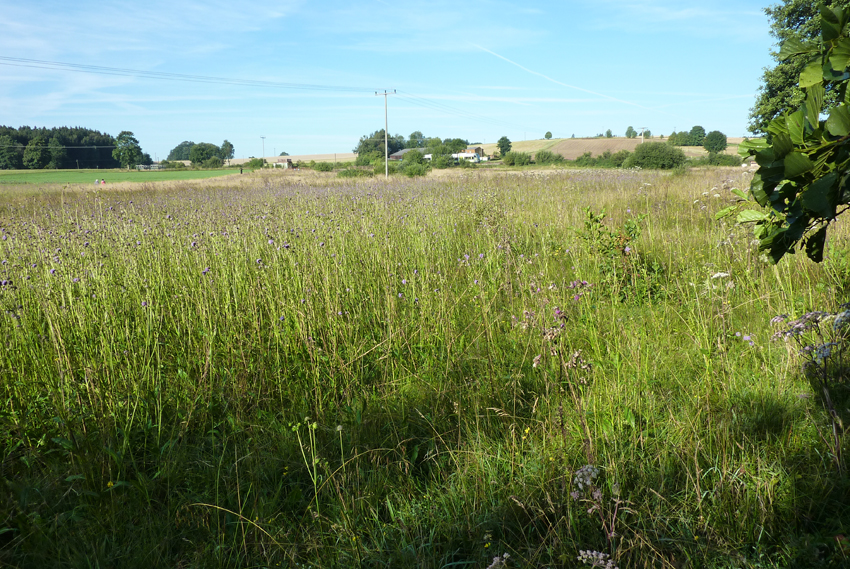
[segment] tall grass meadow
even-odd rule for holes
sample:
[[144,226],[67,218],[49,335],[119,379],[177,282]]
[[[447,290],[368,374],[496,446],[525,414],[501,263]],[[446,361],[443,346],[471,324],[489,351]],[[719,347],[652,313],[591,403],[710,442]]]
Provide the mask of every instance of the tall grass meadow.
[[[648,171],[548,170],[506,175],[470,170],[448,177],[289,180],[272,174],[241,182],[94,192],[87,187],[18,192],[9,187],[0,197],[0,450],[0,565],[12,567],[481,567],[847,567],[850,515],[843,432],[848,399],[840,362],[811,371],[812,350],[786,327],[816,310],[823,326],[840,318],[850,285],[846,228],[838,223],[821,266],[796,255],[773,267],[761,258],[749,228],[713,220],[750,177],[738,168],[694,171],[678,176]],[[844,342],[840,327],[819,345]],[[821,394],[829,383],[831,408]]]

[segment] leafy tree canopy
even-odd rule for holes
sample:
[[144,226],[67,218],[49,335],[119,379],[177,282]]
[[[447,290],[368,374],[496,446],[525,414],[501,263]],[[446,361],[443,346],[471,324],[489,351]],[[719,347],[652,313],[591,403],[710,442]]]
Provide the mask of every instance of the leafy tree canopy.
[[512,146],[511,142],[507,136],[502,136],[497,142],[497,146],[499,149],[500,154],[503,158],[511,150]]
[[724,151],[727,147],[727,139],[726,135],[718,131],[712,131],[705,136],[703,146],[709,153],[716,153]]
[[112,152],[113,158],[120,163],[122,168],[127,168],[134,167],[142,162],[143,158],[143,153],[138,141],[131,131],[121,131],[116,139],[115,147]]
[[223,160],[229,160],[233,158],[235,151],[233,145],[226,138],[220,147],[220,152],[219,157]]
[[211,143],[202,143],[196,144],[191,148],[189,158],[193,165],[202,165],[211,158],[216,157],[221,157],[221,149],[217,146]]
[[606,130],[605,135],[606,138],[612,138],[613,136],[612,130],[611,129],[607,129],[609,130]]
[[[358,154],[369,154],[375,152],[379,153],[382,158],[385,157],[384,151],[385,145],[385,132],[383,128],[368,135],[361,137],[358,144],[352,151]],[[402,135],[398,135],[387,137],[387,148],[389,155],[397,152],[405,147],[405,139]]]
[[[847,32],[848,10],[823,6],[819,8],[820,42],[803,42],[791,34],[783,42],[778,57],[784,62],[800,56],[805,63],[796,83],[804,96],[799,110],[785,112],[770,121],[767,127],[768,139],[754,139],[743,142],[739,147],[740,154],[753,156],[759,167],[752,180],[749,195],[737,192],[741,202],[718,213],[718,219],[730,215],[742,204],[750,204],[752,199],[765,210],[740,210],[737,221],[754,223],[760,250],[774,262],[802,247],[814,262],[822,261],[828,227],[850,206],[850,109],[847,86],[850,81],[850,36]],[[826,120],[821,120],[821,115],[827,113],[827,95],[832,92],[836,103],[829,109]]]
[[168,155],[166,159],[170,161],[177,160],[190,160],[190,152],[195,143],[191,141],[183,141],[171,150]]
[[632,138],[636,138],[637,134],[637,131],[631,126],[629,126],[626,131],[625,134],[626,137],[632,139]]
[[[766,134],[770,122],[785,111],[798,108],[802,103],[804,96],[797,83],[798,78],[809,58],[803,53],[783,54],[779,51],[772,51],[771,55],[777,63],[774,67],[765,70],[757,100],[750,112],[749,130],[756,134]],[[806,42],[817,38],[821,32],[818,5],[815,0],[784,0],[764,9],[770,21],[771,35],[781,44],[788,42]],[[850,0],[827,0],[824,4],[830,8],[850,8]],[[828,110],[836,103],[835,94],[830,90],[826,90],[823,107]]]
[[0,135],[0,170],[19,169],[23,167],[22,157],[22,152],[15,140],[9,134]]
[[551,139],[553,135],[552,135],[551,131],[547,131],[544,137],[547,140]]
[[23,163],[26,168],[33,169],[42,169],[48,164],[49,158],[46,141],[43,137],[39,135],[33,138],[26,147],[23,154]]

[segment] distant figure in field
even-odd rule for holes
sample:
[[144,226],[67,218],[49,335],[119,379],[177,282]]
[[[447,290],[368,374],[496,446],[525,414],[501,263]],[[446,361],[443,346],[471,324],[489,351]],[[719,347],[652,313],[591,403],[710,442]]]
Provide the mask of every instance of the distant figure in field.
[[105,183],[105,179],[102,179],[101,181],[101,185],[105,185],[106,181]]
[[100,180],[98,179],[96,179],[95,184],[95,185],[99,185],[100,184]]
[[243,169],[244,168],[240,167],[240,176],[243,172]]

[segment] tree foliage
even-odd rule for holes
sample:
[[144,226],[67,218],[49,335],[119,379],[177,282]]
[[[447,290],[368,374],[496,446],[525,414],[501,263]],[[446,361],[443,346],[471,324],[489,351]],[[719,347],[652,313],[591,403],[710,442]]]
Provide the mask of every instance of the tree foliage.
[[143,158],[143,153],[137,139],[131,131],[121,131],[116,139],[115,147],[112,152],[113,158],[120,163],[122,168],[127,168],[134,167],[142,162]]
[[[757,100],[750,112],[749,131],[758,134],[766,134],[769,123],[786,110],[799,108],[805,96],[798,86],[797,80],[807,61],[806,55],[801,53],[790,55],[774,50],[771,55],[777,63],[774,67],[765,70]],[[817,38],[821,32],[817,1],[813,0],[782,0],[782,2],[765,8],[765,12],[770,20],[771,35],[781,44],[789,41],[796,42],[805,42]],[[850,8],[850,0],[827,0],[824,4],[831,8]],[[835,95],[830,91],[826,91],[824,102],[825,109],[831,108],[836,102]]]
[[221,157],[221,149],[217,146],[211,143],[206,143],[202,142],[194,145],[190,151],[189,158],[194,166],[202,165],[211,158],[216,157]]
[[190,160],[190,152],[195,143],[191,141],[183,141],[170,151],[167,157],[167,161],[184,160]]
[[[743,142],[738,149],[742,155],[753,156],[759,167],[751,182],[750,197],[739,191],[741,203],[719,212],[718,219],[730,215],[742,204],[751,203],[750,198],[768,211],[742,210],[737,217],[738,222],[754,222],[760,250],[774,262],[802,247],[814,262],[822,262],[827,229],[850,205],[850,108],[847,85],[850,80],[850,36],[847,32],[848,11],[840,8],[831,8],[821,5],[820,10],[820,42],[803,42],[791,35],[782,44],[778,57],[784,62],[801,57],[805,63],[798,77],[798,86],[803,94],[801,107],[792,112],[787,111],[770,121],[767,127],[769,139],[754,139]],[[820,120],[821,115],[826,113],[827,93],[833,93],[835,103],[829,111],[826,120]]]
[[233,145],[226,138],[220,147],[220,152],[219,157],[223,160],[229,160],[233,159],[235,152]]
[[[358,154],[362,154],[379,153],[382,158],[384,158],[385,140],[385,132],[383,128],[368,135],[361,137],[357,145],[352,151]],[[387,137],[387,145],[388,153],[392,154],[404,148],[406,139],[402,135],[398,135]]]
[[606,138],[611,138],[613,137],[613,133],[611,129],[607,129],[609,130],[606,130],[605,135]]
[[637,137],[637,131],[631,126],[629,126],[626,131],[625,134],[626,138],[632,139]]
[[723,152],[728,146],[726,135],[721,132],[715,130],[706,135],[703,142],[703,147],[710,153],[716,153]]
[[[0,138],[8,137],[7,144],[0,145],[0,169],[19,168],[27,167],[23,160],[26,148],[36,136],[41,138],[48,154],[47,162],[38,167],[46,166],[65,169],[78,167],[85,168],[114,168],[119,164],[112,156],[112,148],[115,144],[115,138],[110,135],[93,130],[80,127],[72,127],[34,128],[26,126],[15,128],[0,125]],[[53,142],[52,148],[48,142]],[[41,164],[40,160],[35,164]]]
[[48,164],[49,158],[49,154],[47,150],[46,140],[42,136],[38,135],[33,138],[26,147],[23,154],[23,163],[26,168],[31,169],[42,169]]
[[551,131],[547,131],[544,136],[544,137],[546,140],[550,140],[551,139],[553,135],[552,135]]
[[19,169],[23,167],[22,156],[21,150],[15,140],[9,134],[0,135],[0,170]]
[[506,136],[502,136],[496,143],[499,149],[500,155],[504,157],[511,150],[512,146],[510,139]]

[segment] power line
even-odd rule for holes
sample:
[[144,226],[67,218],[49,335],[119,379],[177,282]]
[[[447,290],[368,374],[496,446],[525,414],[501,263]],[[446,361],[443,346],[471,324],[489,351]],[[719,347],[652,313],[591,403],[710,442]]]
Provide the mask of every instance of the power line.
[[[83,73],[102,75],[132,77],[198,83],[303,90],[362,93],[375,93],[374,89],[360,87],[281,82],[245,79],[236,79],[221,77],[161,72],[80,64],[23,58],[0,56],[0,65],[51,70],[60,70]],[[399,91],[398,94],[412,104],[446,114],[503,127],[524,129],[528,127],[467,111],[430,99],[426,96]]]

